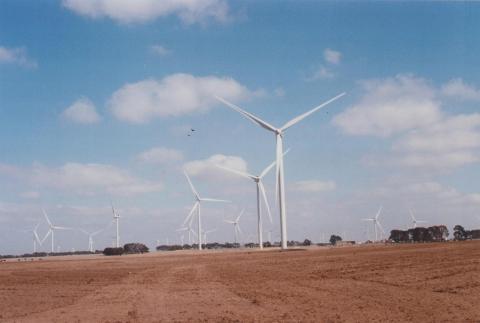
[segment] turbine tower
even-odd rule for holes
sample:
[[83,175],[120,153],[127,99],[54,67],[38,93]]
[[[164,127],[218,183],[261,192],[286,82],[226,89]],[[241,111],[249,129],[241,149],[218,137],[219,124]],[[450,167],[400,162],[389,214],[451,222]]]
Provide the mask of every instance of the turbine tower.
[[286,130],[323,107],[345,95],[345,93],[342,93],[307,112],[292,119],[279,128],[277,128],[264,121],[250,113],[231,103],[220,97],[216,96],[216,99],[238,112],[251,121],[269,131],[274,133],[276,137],[276,176],[277,190],[280,214],[281,236],[281,249],[287,249],[287,238],[286,209],[285,192],[284,177],[283,154],[283,137]]
[[53,224],[48,217],[48,216],[45,210],[43,210],[43,213],[46,220],[49,226],[49,230],[44,238],[42,242],[49,236],[47,235],[51,235],[51,252],[53,253],[55,252],[54,245],[54,234],[55,230],[71,230],[71,228],[53,225]]
[[410,216],[412,220],[413,226],[413,228],[416,228],[417,226],[417,224],[422,223],[427,223],[427,221],[423,220],[417,220],[414,215],[412,210],[410,208],[409,213],[410,211]]
[[382,210],[382,206],[381,205],[378,211],[375,216],[376,217],[361,219],[364,221],[370,221],[373,223],[375,236],[375,241],[378,241],[378,235],[377,226],[381,231],[381,232],[385,233],[380,223],[379,218],[380,215]]
[[234,243],[237,244],[238,238],[238,234],[243,234],[239,225],[239,221],[245,210],[243,209],[234,221],[230,220],[224,220],[225,223],[233,224],[234,228]]
[[113,220],[115,221],[116,227],[116,240],[115,244],[116,248],[118,248],[120,247],[120,243],[119,226],[119,220],[120,216],[119,215],[116,211],[113,205],[113,203],[111,203],[111,205],[113,216]]
[[[216,166],[220,168],[238,175],[252,180],[256,184],[257,206],[257,226],[258,240],[259,248],[263,250],[263,229],[261,213],[261,202],[260,193],[262,195],[269,219],[271,224],[273,222],[268,201],[262,179],[275,165],[277,161],[274,161],[259,174],[261,175],[254,175],[250,174],[237,170],[232,169],[219,165]],[[283,155],[287,154],[289,150],[287,150]]]
[[197,227],[198,233],[197,235],[198,239],[198,249],[202,251],[202,240],[201,217],[201,202],[205,201],[208,202],[225,202],[227,203],[231,201],[217,199],[207,198],[201,198],[200,196],[194,187],[187,173],[184,170],[184,172],[193,194],[196,201],[190,212],[184,221],[185,222],[181,225],[184,226],[191,219],[193,215],[195,210],[197,210],[198,228]]

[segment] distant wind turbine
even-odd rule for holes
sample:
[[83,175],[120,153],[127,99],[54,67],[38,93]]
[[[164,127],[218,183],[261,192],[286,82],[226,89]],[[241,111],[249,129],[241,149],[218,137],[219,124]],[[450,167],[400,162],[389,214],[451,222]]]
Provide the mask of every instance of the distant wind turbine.
[[242,234],[242,231],[239,224],[239,221],[245,210],[243,209],[240,213],[235,220],[224,220],[224,222],[229,224],[233,224],[234,230],[234,243],[237,244],[239,234]]
[[427,223],[427,221],[423,220],[417,220],[414,215],[412,210],[410,209],[409,211],[411,219],[412,219],[413,227],[416,228],[417,226],[417,224],[422,223]]
[[375,241],[378,241],[378,237],[377,226],[381,231],[381,232],[385,233],[384,229],[383,228],[380,223],[379,218],[380,215],[382,210],[382,206],[381,205],[376,215],[372,218],[366,218],[361,220],[366,221],[370,221],[373,223],[375,236]]
[[107,229],[103,229],[92,232],[89,232],[83,229],[80,229],[81,232],[88,236],[88,250],[93,253],[94,251],[94,244],[93,237]]
[[209,243],[208,242],[207,238],[207,234],[212,233],[218,230],[216,229],[211,229],[213,230],[208,230],[203,232],[204,236],[204,238],[203,239],[205,244]]
[[184,225],[192,218],[195,211],[196,210],[197,211],[198,227],[198,232],[197,236],[198,240],[198,249],[202,251],[202,240],[201,217],[201,202],[226,202],[226,203],[230,202],[230,201],[218,199],[206,198],[201,198],[200,196],[194,187],[187,173],[184,170],[184,174],[187,179],[188,182],[193,194],[196,201],[189,214],[185,220],[182,226],[186,226]]
[[39,222],[33,229],[18,231],[21,232],[26,233],[30,233],[32,234],[33,244],[33,253],[37,252],[37,243],[40,247],[42,242],[40,239],[37,231],[40,224]]
[[[178,232],[187,232],[188,234],[188,239],[190,246],[192,243],[192,233],[195,237],[196,235],[196,234],[192,227],[190,225],[187,227],[183,227],[179,229],[175,230]],[[183,233],[181,237],[182,243],[183,246]]]
[[[257,206],[257,224],[258,242],[260,249],[263,249],[263,232],[261,210],[261,202],[260,193],[262,195],[269,219],[271,224],[273,222],[267,197],[264,185],[262,180],[265,175],[276,165],[276,161],[274,161],[261,172],[260,175],[254,175],[237,170],[228,168],[220,165],[215,165],[220,168],[238,175],[252,180],[256,183]],[[289,150],[287,150],[283,155],[287,154]]]
[[55,230],[72,230],[71,228],[53,225],[53,224],[48,217],[48,216],[45,210],[43,210],[43,213],[46,220],[49,226],[49,230],[46,235],[44,239],[46,239],[50,234],[51,238],[51,251],[52,253],[55,252],[54,243],[54,234]]
[[286,212],[285,190],[284,179],[283,150],[283,137],[286,130],[323,107],[345,95],[345,93],[342,93],[307,112],[292,119],[279,128],[277,128],[264,121],[252,114],[231,103],[220,97],[216,96],[215,98],[241,114],[248,119],[267,130],[273,132],[276,137],[276,180],[279,206],[281,231],[281,249],[287,249],[287,235]]

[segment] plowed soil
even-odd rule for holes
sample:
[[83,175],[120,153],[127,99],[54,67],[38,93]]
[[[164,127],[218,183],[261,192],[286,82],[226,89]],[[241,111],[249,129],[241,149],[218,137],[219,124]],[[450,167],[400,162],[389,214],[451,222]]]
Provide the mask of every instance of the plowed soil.
[[406,245],[386,245],[328,248],[313,247],[303,250],[282,252],[278,250],[256,251],[155,253],[139,256],[49,258],[42,261],[12,261],[0,263],[0,322],[242,322],[480,322],[480,241],[473,242]]

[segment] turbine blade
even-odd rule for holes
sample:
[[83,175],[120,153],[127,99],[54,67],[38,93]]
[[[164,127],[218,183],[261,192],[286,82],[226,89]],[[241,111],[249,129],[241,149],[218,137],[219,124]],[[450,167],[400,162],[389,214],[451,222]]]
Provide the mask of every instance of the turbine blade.
[[380,229],[381,230],[384,235],[385,233],[385,232],[381,224],[379,224],[381,223],[377,221],[377,224]]
[[195,210],[198,206],[198,202],[196,202],[182,224],[182,226],[185,226],[186,224],[190,219],[193,215]]
[[190,229],[187,227],[183,227],[185,228],[180,228],[176,230],[178,232],[187,231]]
[[99,230],[92,233],[91,232],[91,236],[94,236],[104,231],[104,229]]
[[[271,163],[268,167],[264,169],[260,175],[257,177],[262,178],[276,165],[276,161],[275,161]],[[283,154],[284,157],[290,150],[290,148],[286,150]]]
[[73,230],[72,228],[59,226],[53,226],[52,228],[56,230]]
[[186,177],[192,191],[195,197],[198,199],[200,198],[198,193],[195,189],[187,173],[186,172],[185,170],[184,173],[184,174]]
[[33,232],[36,242],[37,241],[40,245],[41,243],[40,239],[36,231],[35,229]]
[[220,202],[229,203],[232,201],[219,199],[206,198],[202,198],[199,200],[203,201],[212,202]]
[[51,234],[52,230],[50,229],[45,235],[43,239],[42,239],[40,244],[43,244],[50,234]]
[[49,226],[53,226],[53,225],[52,223],[48,217],[48,216],[45,210],[43,209],[42,209],[44,216],[46,220],[49,225]]
[[412,219],[414,222],[418,222],[414,216],[414,215],[411,209],[409,209],[410,215]]
[[224,220],[225,223],[234,224],[237,222],[229,220]]
[[380,206],[380,207],[375,217],[375,218],[377,221],[379,217],[382,210],[383,206]]
[[293,119],[288,122],[282,127],[281,126],[281,131],[284,131],[302,120],[315,112],[320,109],[332,102],[345,95],[346,93],[344,92],[327,101],[307,112]]
[[232,169],[216,164],[215,166],[226,171],[230,172],[243,177],[251,179],[255,179],[256,177],[256,176],[236,170]]
[[259,187],[263,197],[265,206],[266,206],[267,212],[270,222],[271,223],[273,223],[273,221],[270,208],[267,197],[265,189],[262,181],[260,179],[259,183]]
[[239,233],[243,236],[243,231],[241,229],[240,225],[238,224],[237,223],[236,227]]
[[373,221],[376,219],[370,218],[366,218],[362,219],[362,221]]
[[233,104],[218,96],[215,96],[216,99],[221,102],[238,112],[251,121],[260,126],[270,131],[275,132],[277,129],[271,125],[257,117],[250,113]]
[[87,231],[83,229],[80,229],[78,230],[87,235],[90,235],[88,231],[87,233]]
[[242,209],[242,210],[238,216],[235,221],[235,223],[238,223],[245,210],[246,209]]

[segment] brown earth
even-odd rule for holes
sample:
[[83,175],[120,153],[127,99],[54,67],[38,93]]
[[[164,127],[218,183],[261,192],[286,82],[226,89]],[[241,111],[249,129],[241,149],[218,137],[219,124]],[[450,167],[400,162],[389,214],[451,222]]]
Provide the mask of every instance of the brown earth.
[[156,253],[142,256],[92,257],[69,257],[29,262],[12,261],[0,263],[0,322],[255,322],[480,322],[480,241],[461,243],[450,243],[322,248],[283,252],[276,250],[265,251],[195,252]]

